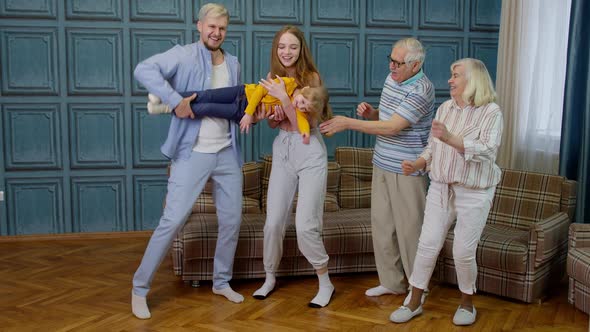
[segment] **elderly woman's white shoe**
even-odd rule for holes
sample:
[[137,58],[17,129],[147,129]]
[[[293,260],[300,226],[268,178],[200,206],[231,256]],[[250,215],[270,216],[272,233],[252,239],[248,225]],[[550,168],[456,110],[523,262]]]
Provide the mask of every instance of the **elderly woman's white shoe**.
[[453,321],[454,324],[460,326],[472,325],[475,322],[477,313],[477,312],[474,306],[473,308],[473,312],[467,311],[469,310],[463,309],[460,305],[454,316]]
[[404,323],[419,315],[423,312],[422,305],[420,305],[417,309],[413,311],[409,308],[405,306],[400,307],[390,315],[390,320],[395,323]]

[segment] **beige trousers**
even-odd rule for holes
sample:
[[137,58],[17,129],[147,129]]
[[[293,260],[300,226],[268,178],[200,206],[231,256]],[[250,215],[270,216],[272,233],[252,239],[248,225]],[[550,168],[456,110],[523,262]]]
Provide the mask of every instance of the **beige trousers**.
[[412,271],[422,224],[424,213],[428,180],[426,176],[408,176],[386,171],[374,166],[372,181],[371,215],[373,246],[378,274],[381,285],[397,293],[406,293],[408,286],[407,282]]

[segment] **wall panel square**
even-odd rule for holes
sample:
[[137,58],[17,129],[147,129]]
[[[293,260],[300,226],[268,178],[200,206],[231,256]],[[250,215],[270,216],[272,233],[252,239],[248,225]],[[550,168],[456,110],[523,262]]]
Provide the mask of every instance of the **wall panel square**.
[[311,25],[325,25],[348,26],[359,26],[360,11],[359,0],[317,0],[311,2]]
[[126,211],[125,196],[125,184],[124,177],[113,176],[111,177],[72,177],[71,182],[72,204],[73,230],[77,232],[101,232],[124,231],[128,229],[124,221],[124,211]]
[[312,33],[311,38],[311,50],[325,85],[328,87],[331,95],[346,95],[353,96],[358,94],[358,66],[359,62],[358,53],[358,34],[349,33],[345,34]]
[[65,0],[66,14],[66,18],[69,19],[94,20],[109,20],[122,21],[122,13],[121,0]]
[[499,31],[501,11],[502,4],[502,0],[471,0],[470,21],[470,29],[476,31],[492,31],[496,32]]
[[33,104],[29,103],[25,105],[15,104],[3,105],[4,125],[4,146],[6,170],[30,169],[61,169],[62,165],[61,142],[61,125],[59,104]]
[[378,27],[403,28],[408,29],[412,27],[414,18],[413,1],[409,0],[369,0],[365,3],[367,7],[366,11],[367,19],[366,17],[367,26],[372,27]]
[[185,18],[185,0],[169,0],[165,1],[157,0],[129,0],[130,6],[130,19],[133,21],[160,21],[179,22],[183,22]]
[[303,19],[304,15],[303,10],[303,0],[253,0],[254,16],[253,23],[272,23],[282,25],[290,24],[299,25],[304,23]]
[[70,94],[77,95],[122,95],[123,91],[122,64],[123,59],[122,52],[122,30],[112,29],[67,29],[68,65],[68,90]]
[[2,72],[2,93],[9,95],[57,95],[59,90],[59,79],[57,30],[51,27],[43,28],[7,28],[1,27],[0,33]]
[[2,0],[0,3],[0,17],[34,18],[45,18],[52,19],[56,18],[56,0]]
[[419,14],[420,18],[420,22],[419,27],[423,29],[439,29],[462,30],[464,25],[463,4],[463,0],[420,0],[420,10]]
[[6,181],[6,200],[9,218],[8,229],[9,235],[44,234],[50,234],[68,232],[72,229],[65,225],[63,208],[64,204],[62,184],[61,179],[57,178],[11,178]]
[[122,168],[125,166],[124,149],[124,128],[123,105],[119,104],[97,104],[69,104],[69,111],[70,137],[70,156],[72,168]]

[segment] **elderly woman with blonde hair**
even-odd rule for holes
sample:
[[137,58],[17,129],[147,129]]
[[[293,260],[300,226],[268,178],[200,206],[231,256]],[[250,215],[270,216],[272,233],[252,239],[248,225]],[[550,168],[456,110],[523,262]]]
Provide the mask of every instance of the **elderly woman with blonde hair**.
[[390,320],[397,323],[403,323],[422,313],[422,307],[424,300],[424,290],[428,285],[438,256],[453,221],[457,220],[454,230],[453,254],[459,288],[462,294],[461,303],[452,319],[455,325],[472,325],[476,320],[476,311],[471,299],[476,290],[477,266],[475,257],[477,246],[491,207],[496,186],[500,182],[501,171],[495,162],[503,127],[502,113],[498,105],[494,103],[496,95],[490,76],[485,66],[480,60],[465,58],[451,64],[451,76],[449,81],[451,99],[445,102],[438,108],[427,146],[421,155],[414,161],[402,161],[403,174],[409,175],[424,169],[428,170],[431,181],[427,196],[424,219],[412,274],[409,281],[411,289],[402,306],[391,314]]

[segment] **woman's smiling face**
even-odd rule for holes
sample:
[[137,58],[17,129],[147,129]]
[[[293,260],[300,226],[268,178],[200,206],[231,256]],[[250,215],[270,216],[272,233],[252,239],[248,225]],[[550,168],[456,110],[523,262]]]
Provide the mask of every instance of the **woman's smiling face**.
[[277,50],[277,55],[282,65],[286,68],[290,68],[294,66],[299,58],[301,49],[301,44],[296,36],[288,32],[286,32],[280,37]]

